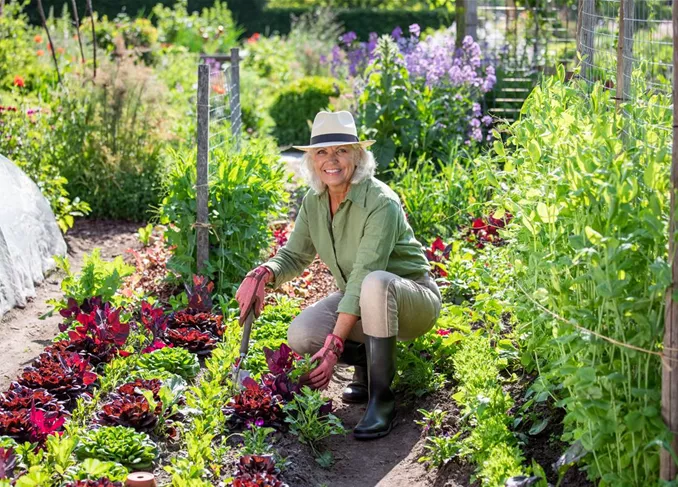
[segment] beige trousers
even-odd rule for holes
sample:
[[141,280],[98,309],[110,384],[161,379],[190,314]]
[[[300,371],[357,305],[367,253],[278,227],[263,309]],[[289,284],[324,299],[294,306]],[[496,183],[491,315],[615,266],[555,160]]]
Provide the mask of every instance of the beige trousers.
[[[400,340],[412,340],[424,334],[432,328],[440,313],[441,305],[441,294],[433,278],[428,274],[415,281],[403,278],[385,271],[373,271],[362,282],[360,300],[361,318],[352,329],[348,339],[359,342],[365,342],[365,335],[376,337],[390,337],[395,336]],[[327,336],[332,333],[338,317],[337,308],[343,296],[343,292],[335,292],[302,311],[292,322],[288,330],[288,345],[299,354],[314,354],[322,347]]]

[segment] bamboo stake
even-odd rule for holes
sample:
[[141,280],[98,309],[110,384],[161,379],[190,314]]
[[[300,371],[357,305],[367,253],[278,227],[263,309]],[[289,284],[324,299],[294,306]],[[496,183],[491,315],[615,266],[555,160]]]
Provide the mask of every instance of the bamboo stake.
[[75,0],[71,0],[72,7],[73,11],[73,15],[75,24],[78,41],[81,54],[81,60],[82,64],[86,64],[83,46],[81,37],[80,32],[80,25],[77,7]]
[[[673,143],[672,152],[669,242],[669,260],[672,271],[672,282],[667,292],[666,301],[664,344],[667,356],[674,359],[678,357],[676,350],[678,346],[678,301],[674,299],[674,294],[678,288],[678,260],[676,256],[676,244],[675,240],[676,228],[676,191],[678,187],[678,79],[676,75],[678,68],[678,2],[674,1],[672,7],[673,35]],[[674,452],[678,452],[678,373],[664,362],[662,370],[662,416],[669,430],[673,435],[670,446]],[[678,467],[667,449],[662,449],[660,455],[660,476],[662,480],[670,481],[674,479],[678,472]]]
[[41,19],[44,28],[47,36],[56,70],[59,84],[62,84],[62,81],[57,60],[54,46],[47,23],[42,3],[42,0],[37,0],[38,9]]
[[88,14],[91,20],[92,33],[93,51],[93,78],[96,78],[97,70],[97,66],[96,51],[97,47],[95,27],[94,12],[93,14],[92,2],[91,0],[87,0],[86,4],[87,8]]

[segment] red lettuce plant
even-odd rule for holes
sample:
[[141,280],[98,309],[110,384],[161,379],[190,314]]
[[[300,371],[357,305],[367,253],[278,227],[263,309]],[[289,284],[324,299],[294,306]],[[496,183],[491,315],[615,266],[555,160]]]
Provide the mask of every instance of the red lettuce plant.
[[216,337],[221,337],[225,329],[222,316],[206,312],[197,312],[190,309],[182,311],[178,311],[170,315],[168,325],[170,329],[185,328],[194,328],[202,332],[209,333]]
[[153,392],[153,399],[158,403],[154,414],[160,414],[162,410],[162,404],[159,397],[159,392],[162,386],[162,382],[158,379],[152,379],[148,380],[142,379],[137,379],[133,382],[127,383],[117,388],[118,394],[122,396],[132,396],[143,397],[143,394],[138,391],[147,390]]
[[273,394],[268,388],[262,387],[252,379],[248,377],[243,380],[244,390],[230,399],[224,408],[224,413],[229,417],[229,421],[235,425],[247,426],[251,424],[256,424],[262,426],[272,426],[283,429],[284,425],[283,415],[281,407],[281,397]]
[[0,447],[0,479],[11,479],[18,460],[16,454],[12,448],[7,449]]
[[64,487],[123,487],[123,482],[114,482],[105,477],[103,477],[96,480],[79,480],[65,484]]
[[59,324],[59,330],[62,332],[66,331],[75,320],[76,320],[77,316],[83,313],[88,314],[95,310],[103,306],[102,297],[96,296],[91,298],[86,298],[81,305],[73,298],[69,298],[67,302],[66,308],[59,311],[60,315],[65,318],[64,323]]
[[90,313],[80,312],[75,319],[80,325],[74,330],[68,331],[69,339],[58,342],[51,347],[55,350],[62,351],[74,351],[89,359],[92,364],[96,366],[102,363],[110,362],[119,352],[119,348],[124,345],[130,332],[130,324],[120,322],[120,310],[111,308],[110,304],[106,303],[103,307],[95,307]]
[[209,353],[217,346],[217,339],[211,334],[207,332],[202,332],[197,329],[189,327],[182,327],[174,329],[167,330],[166,337],[172,344],[186,349],[193,353],[200,355],[204,355]]
[[268,455],[245,455],[240,458],[232,483],[232,487],[287,487],[287,484],[283,483],[279,478],[280,471],[276,467],[272,456]]
[[140,320],[146,330],[152,334],[153,340],[159,339],[163,335],[167,328],[167,317],[164,313],[163,309],[158,307],[154,307],[146,301],[142,301]]
[[284,402],[291,401],[293,394],[300,392],[300,385],[297,377],[295,380],[291,375],[295,368],[295,365],[300,358],[286,343],[282,343],[278,350],[274,351],[265,346],[263,350],[265,355],[267,364],[271,373],[263,376],[262,379],[263,384],[270,390],[273,395],[279,395]]
[[61,413],[66,412],[63,404],[59,402],[55,396],[44,389],[32,389],[21,385],[16,382],[12,382],[8,391],[0,395],[0,409],[15,411],[23,409],[29,409],[34,406],[47,412],[56,412]]
[[30,441],[30,432],[31,428],[30,417],[30,411],[26,409],[21,409],[19,410],[0,410],[0,436],[8,436],[20,443]]
[[157,423],[158,419],[154,411],[151,410],[148,401],[142,395],[133,395],[131,396],[117,396],[107,403],[103,405],[101,410],[96,415],[98,423],[107,426],[121,426],[130,427],[140,432],[147,432],[153,429]]
[[57,413],[47,413],[39,409],[33,408],[30,411],[30,420],[32,425],[30,442],[35,442],[42,446],[47,437],[48,436],[59,431],[65,423],[66,417]]
[[68,407],[78,396],[91,393],[92,386],[97,379],[97,375],[92,372],[92,366],[88,361],[81,358],[77,353],[71,352],[45,352],[36,359],[32,366],[26,368],[18,380],[19,384],[34,389],[44,389],[54,395]]

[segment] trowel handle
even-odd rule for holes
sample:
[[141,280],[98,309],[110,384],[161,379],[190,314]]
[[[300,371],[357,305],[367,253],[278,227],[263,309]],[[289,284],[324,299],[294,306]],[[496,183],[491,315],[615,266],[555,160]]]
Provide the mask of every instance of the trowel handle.
[[248,313],[243,325],[243,332],[241,344],[240,348],[240,352],[241,356],[245,355],[248,351],[250,338],[253,322],[255,318],[254,309],[252,308]]

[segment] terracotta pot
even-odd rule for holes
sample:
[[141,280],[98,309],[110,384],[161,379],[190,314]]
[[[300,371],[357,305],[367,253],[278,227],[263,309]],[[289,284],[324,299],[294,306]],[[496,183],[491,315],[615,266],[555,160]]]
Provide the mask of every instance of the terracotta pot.
[[157,486],[154,475],[148,472],[133,472],[128,475],[125,485],[128,487],[155,487]]

